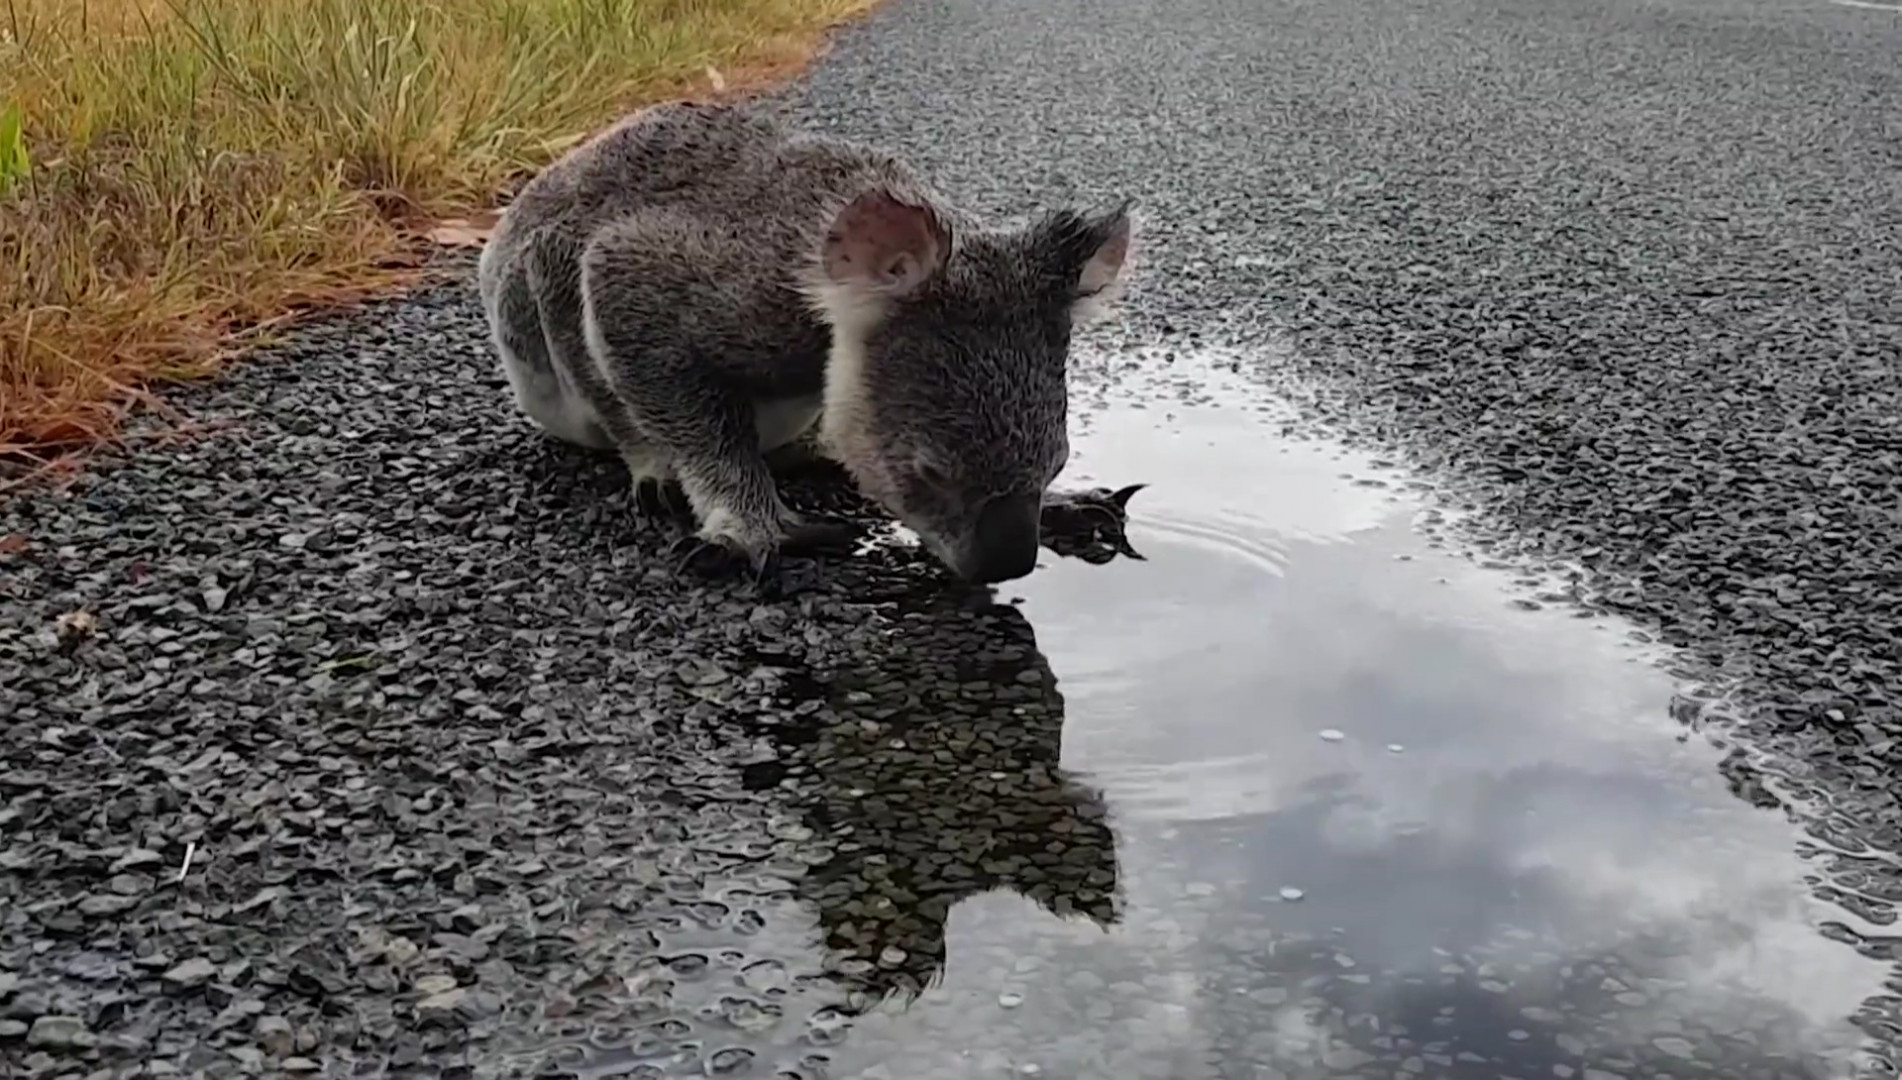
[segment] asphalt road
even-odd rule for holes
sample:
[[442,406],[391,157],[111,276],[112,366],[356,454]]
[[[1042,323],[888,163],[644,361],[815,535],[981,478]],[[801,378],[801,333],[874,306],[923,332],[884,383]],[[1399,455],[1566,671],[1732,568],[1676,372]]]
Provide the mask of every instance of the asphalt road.
[[[785,605],[682,583],[654,561],[669,536],[633,519],[618,467],[544,445],[508,408],[470,287],[456,287],[339,321],[179,402],[214,427],[204,439],[102,466],[71,493],[0,504],[0,534],[28,542],[0,560],[0,1076],[193,1074],[540,1069],[550,1045],[622,1046],[684,1037],[644,994],[659,964],[686,986],[710,961],[660,950],[712,921],[736,933],[838,845],[771,792],[801,722],[823,712],[832,739],[916,695],[983,717],[1036,715],[1047,686],[1023,619],[936,598],[900,554],[823,568],[813,589]],[[1902,682],[1902,13],[1811,0],[1329,0],[894,0],[783,102],[801,120],[896,144],[978,208],[1013,214],[1060,199],[1136,195],[1149,227],[1128,333],[1158,348],[1259,347],[1318,415],[1467,483],[1500,534],[1591,566],[1591,601],[1645,623],[1743,686],[1759,733],[1810,763],[1788,791],[1822,798],[1845,851],[1866,843],[1872,866],[1902,846],[1893,776]],[[1088,853],[1096,814],[1052,773],[1036,797]],[[1862,908],[1871,936],[1893,921],[1899,881],[1875,870]],[[886,672],[845,705],[823,706],[810,688],[847,673]],[[762,991],[823,983],[776,960],[743,969]],[[1086,856],[1057,893],[1104,894],[1116,869]],[[1004,736],[920,759],[1048,754]],[[763,1006],[709,996],[702,1005],[744,1030]],[[750,1052],[705,1046],[710,1068],[742,1072]],[[817,796],[849,811],[851,786]]]

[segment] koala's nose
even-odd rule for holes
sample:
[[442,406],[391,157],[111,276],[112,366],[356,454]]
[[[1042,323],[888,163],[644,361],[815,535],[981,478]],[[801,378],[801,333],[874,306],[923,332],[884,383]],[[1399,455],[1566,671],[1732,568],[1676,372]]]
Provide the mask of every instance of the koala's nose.
[[1038,554],[1040,533],[1041,499],[1035,494],[992,497],[981,509],[974,532],[966,576],[979,583],[990,584],[1027,576],[1034,568]]

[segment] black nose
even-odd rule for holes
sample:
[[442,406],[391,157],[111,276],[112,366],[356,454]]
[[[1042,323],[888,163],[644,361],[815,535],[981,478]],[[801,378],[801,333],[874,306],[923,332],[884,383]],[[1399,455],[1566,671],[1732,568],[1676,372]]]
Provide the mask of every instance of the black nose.
[[1039,549],[1041,499],[1036,495],[993,496],[982,508],[976,525],[968,563],[967,576],[978,583],[996,583],[1026,576],[1034,569]]

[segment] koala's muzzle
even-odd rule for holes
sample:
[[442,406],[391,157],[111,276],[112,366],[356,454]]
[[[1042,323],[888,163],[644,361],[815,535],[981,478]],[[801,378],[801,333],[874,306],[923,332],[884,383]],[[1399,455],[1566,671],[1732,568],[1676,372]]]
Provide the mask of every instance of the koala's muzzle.
[[966,578],[978,583],[992,584],[1026,576],[1034,569],[1039,550],[1041,498],[1033,494],[992,497],[981,509],[959,569]]

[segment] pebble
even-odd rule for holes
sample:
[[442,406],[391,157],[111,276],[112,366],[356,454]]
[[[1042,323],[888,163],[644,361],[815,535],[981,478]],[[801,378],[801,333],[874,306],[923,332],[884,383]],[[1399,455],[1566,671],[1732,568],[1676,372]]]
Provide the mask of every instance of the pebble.
[[133,896],[98,894],[91,894],[82,898],[76,907],[83,915],[100,916],[118,914],[137,906],[139,899]]
[[288,1055],[294,1049],[295,1041],[292,1027],[289,1021],[283,1017],[267,1015],[258,1017],[254,1030],[257,1040],[266,1051],[280,1057]]
[[452,1012],[462,1006],[469,999],[469,992],[461,987],[429,996],[418,1002],[416,1007],[419,1014],[440,1014]]
[[74,1016],[46,1015],[34,1020],[26,1034],[26,1044],[30,1047],[49,1049],[75,1049],[91,1046],[96,1041],[83,1019]]
[[1675,1036],[1665,1036],[1652,1039],[1652,1046],[1661,1052],[1673,1057],[1684,1059],[1689,1059],[1695,1057],[1695,1045],[1687,1039]]
[[458,981],[453,975],[437,974],[432,974],[417,978],[414,984],[418,993],[425,996],[432,996],[442,994],[454,989],[458,986]]
[[1319,736],[1322,740],[1330,742],[1339,742],[1346,738],[1345,733],[1337,729],[1331,728],[1320,730]]
[[1290,902],[1300,901],[1304,898],[1305,893],[1302,889],[1295,887],[1290,886],[1279,889],[1279,895],[1282,900]]
[[194,958],[180,963],[164,972],[162,977],[166,983],[182,988],[196,987],[211,979],[217,972],[216,966],[209,960],[202,958]]

